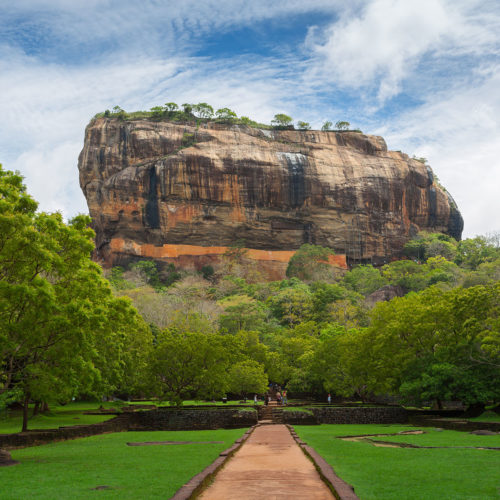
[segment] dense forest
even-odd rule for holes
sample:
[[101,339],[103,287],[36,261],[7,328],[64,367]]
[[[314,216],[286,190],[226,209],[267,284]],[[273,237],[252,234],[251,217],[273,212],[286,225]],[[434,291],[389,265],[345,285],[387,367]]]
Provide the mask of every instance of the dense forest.
[[151,261],[134,261],[126,269],[118,267],[104,271],[90,259],[94,236],[88,216],[79,216],[65,224],[60,214],[37,212],[37,203],[28,195],[20,175],[0,168],[0,408],[14,401],[22,402],[27,413],[28,402],[67,401],[73,398],[112,396],[154,396],[177,405],[191,398],[212,399],[231,393],[239,396],[265,392],[269,380],[287,388],[290,396],[324,398],[326,393],[368,401],[378,397],[413,405],[436,404],[451,400],[479,406],[500,401],[500,247],[498,234],[457,241],[443,234],[419,234],[405,245],[405,258],[377,268],[363,264],[343,273],[325,263],[332,250],[304,244],[290,261],[285,281],[263,282],[258,269],[244,260],[244,249],[237,244],[227,252],[219,266],[187,271]]

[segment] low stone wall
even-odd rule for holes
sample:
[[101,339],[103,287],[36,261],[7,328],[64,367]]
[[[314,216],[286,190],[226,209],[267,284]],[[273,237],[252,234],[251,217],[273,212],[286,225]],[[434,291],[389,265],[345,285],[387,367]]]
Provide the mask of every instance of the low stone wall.
[[237,428],[250,427],[256,424],[258,419],[256,410],[245,411],[228,408],[216,408],[204,409],[205,408],[189,409],[161,408],[156,410],[135,412],[129,415],[129,430],[146,430],[150,431],[163,430],[196,430],[226,428]]
[[38,430],[32,430],[25,432],[10,434],[0,434],[0,448],[9,449],[21,448],[49,443],[52,442],[91,436],[106,433],[126,431],[129,426],[128,415],[121,415],[107,421],[95,424],[70,426],[56,429]]
[[406,409],[399,407],[326,407],[314,408],[310,408],[317,422],[321,424],[373,424],[408,423],[408,415]]
[[257,423],[258,418],[255,410],[245,411],[235,408],[218,408],[188,409],[162,408],[157,410],[141,411],[122,414],[105,422],[89,425],[82,425],[63,427],[57,429],[37,430],[31,430],[23,433],[7,434],[0,434],[0,448],[9,449],[21,448],[65,440],[91,436],[106,433],[134,430],[141,431],[174,430],[203,430],[223,428],[238,428],[251,427]]
[[284,410],[282,413],[283,423],[291,425],[316,425],[319,423],[316,418],[312,413],[301,411]]

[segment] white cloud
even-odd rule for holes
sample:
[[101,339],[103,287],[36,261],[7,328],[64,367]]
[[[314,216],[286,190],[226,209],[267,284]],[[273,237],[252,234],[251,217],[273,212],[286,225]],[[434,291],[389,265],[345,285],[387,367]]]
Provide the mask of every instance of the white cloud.
[[[34,54],[39,37],[45,48],[30,57],[14,46],[0,46],[0,160],[6,168],[18,168],[26,177],[29,191],[40,201],[42,210],[62,210],[66,218],[86,209],[85,201],[78,186],[77,155],[83,144],[84,127],[93,114],[118,104],[127,110],[144,109],[167,102],[209,102],[215,107],[226,106],[262,122],[269,122],[274,114],[281,111],[320,127],[323,120],[348,119],[364,129],[382,133],[392,148],[427,157],[443,183],[455,197],[464,217],[467,236],[500,229],[493,214],[500,213],[496,190],[500,180],[497,146],[500,142],[500,111],[498,55],[499,7],[496,1],[462,0],[356,0],[352,2],[325,0],[304,1],[224,0],[170,2],[119,0],[17,0],[2,7],[3,43],[17,43],[19,34],[33,36]],[[236,55],[225,59],[192,57],[208,37],[244,26],[258,27],[264,19],[284,23],[316,10],[333,20],[325,27],[312,29],[303,46],[279,48],[282,55],[274,57]],[[390,108],[391,99],[402,91],[413,103]]]
[[67,218],[86,210],[86,204],[78,184],[77,157],[83,145],[84,128],[93,114],[117,104],[128,110],[146,109],[170,101],[179,102],[209,102],[215,107],[231,107],[239,113],[267,123],[285,101],[283,95],[295,95],[293,91],[283,93],[283,88],[291,89],[296,83],[292,80],[287,82],[278,61],[253,61],[250,66],[247,59],[216,62],[204,59],[160,60],[143,59],[125,64],[111,62],[92,66],[70,68],[54,64],[46,65],[16,52],[4,51],[0,68],[0,106],[3,112],[0,124],[0,160],[7,169],[18,169],[25,177],[30,192],[40,203],[40,209],[46,211],[61,210]]
[[417,109],[403,114],[378,131],[387,139],[389,147],[427,158],[442,183],[450,192],[457,202],[465,221],[464,236],[469,237],[479,234],[500,230],[500,221],[496,218],[500,211],[500,198],[498,194],[500,183],[500,160],[498,154],[500,137],[500,64],[482,72],[484,79],[478,83],[450,89],[427,96],[427,101]]
[[314,57],[311,70],[315,78],[327,78],[342,87],[377,89],[377,98],[381,104],[399,93],[404,80],[417,76],[418,66],[424,56],[433,57],[435,65],[439,66],[438,57],[483,54],[489,50],[496,50],[498,41],[499,15],[474,1],[426,0],[371,0],[359,12],[347,11],[335,22],[322,31],[311,29],[305,46],[311,50]]

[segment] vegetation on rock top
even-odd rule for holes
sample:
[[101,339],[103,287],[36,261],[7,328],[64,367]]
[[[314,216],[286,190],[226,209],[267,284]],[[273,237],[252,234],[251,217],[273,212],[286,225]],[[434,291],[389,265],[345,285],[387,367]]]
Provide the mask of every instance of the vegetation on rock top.
[[[270,125],[257,122],[246,116],[238,117],[234,111],[226,107],[215,110],[212,106],[207,103],[190,104],[186,103],[180,107],[175,103],[169,102],[162,106],[156,106],[147,111],[127,112],[118,106],[97,114],[92,118],[113,118],[125,121],[145,119],[160,121],[169,121],[182,123],[189,122],[194,122],[198,125],[202,123],[212,122],[232,125],[237,124],[262,129],[294,130],[293,118],[283,113],[279,113],[275,115]],[[321,128],[322,131],[347,131],[362,132],[358,129],[350,130],[350,123],[346,121],[337,121],[333,130],[331,121],[326,121]],[[309,123],[298,120],[297,125],[298,130],[306,131],[311,129]]]

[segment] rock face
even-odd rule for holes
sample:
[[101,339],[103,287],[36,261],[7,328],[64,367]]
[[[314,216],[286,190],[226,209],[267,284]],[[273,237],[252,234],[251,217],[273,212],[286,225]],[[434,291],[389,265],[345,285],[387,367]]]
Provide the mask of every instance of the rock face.
[[462,218],[451,196],[435,182],[430,168],[400,152],[388,151],[383,138],[354,132],[333,132],[255,129],[246,126],[211,123],[199,125],[145,120],[123,121],[101,117],[91,122],[86,130],[84,147],[79,158],[80,184],[86,197],[96,232],[97,258],[109,265],[147,257],[199,267],[216,260],[239,239],[248,248],[247,257],[257,261],[271,272],[281,276],[290,257],[303,243],[312,243],[333,248],[338,255],[335,263],[343,268],[348,263],[373,262],[377,265],[399,256],[406,241],[420,230],[441,231],[459,239],[463,226]]

